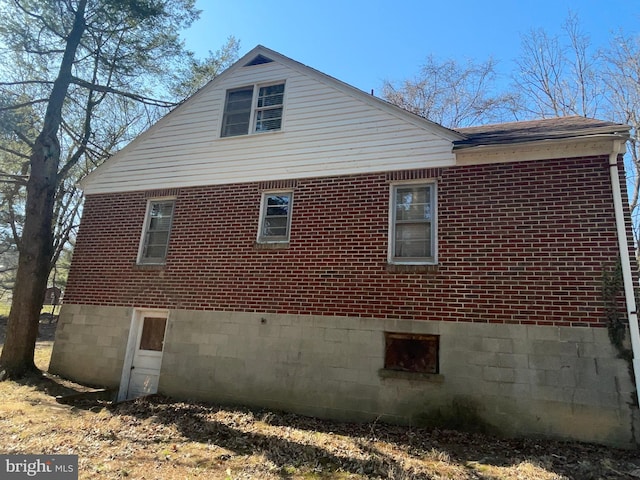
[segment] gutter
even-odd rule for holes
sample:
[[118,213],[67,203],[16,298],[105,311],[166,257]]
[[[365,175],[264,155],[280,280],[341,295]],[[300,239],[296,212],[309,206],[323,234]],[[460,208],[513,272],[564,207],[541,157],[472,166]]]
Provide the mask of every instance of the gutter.
[[617,158],[619,154],[624,152],[625,145],[622,140],[614,140],[612,152],[609,155],[609,163],[616,223],[619,248],[629,326],[629,330],[633,357],[632,362],[635,380],[636,394],[638,403],[640,406],[640,333],[631,266],[629,254],[629,248],[627,240],[626,229]]

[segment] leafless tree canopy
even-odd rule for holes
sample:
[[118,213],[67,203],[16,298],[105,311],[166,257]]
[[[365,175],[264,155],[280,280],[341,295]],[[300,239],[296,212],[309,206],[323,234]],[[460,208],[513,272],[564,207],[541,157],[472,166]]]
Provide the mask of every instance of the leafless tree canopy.
[[459,127],[499,121],[509,115],[513,100],[507,95],[493,94],[496,75],[496,63],[492,58],[480,64],[469,60],[464,64],[452,59],[440,62],[431,54],[427,59],[416,78],[405,80],[396,85],[388,80],[383,83],[383,98],[411,112],[448,127]]

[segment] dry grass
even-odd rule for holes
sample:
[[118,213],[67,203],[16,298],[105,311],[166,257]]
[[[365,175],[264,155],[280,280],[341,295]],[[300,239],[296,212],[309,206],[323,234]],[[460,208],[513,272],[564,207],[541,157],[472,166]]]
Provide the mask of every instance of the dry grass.
[[[88,389],[58,378],[46,377],[0,383],[0,442],[2,453],[79,454],[80,479],[304,479],[309,480],[332,479],[501,479],[526,480],[628,478],[640,465],[636,453],[589,445],[500,439],[450,431],[422,430],[374,424],[338,424],[289,414],[241,409],[233,409],[199,403],[183,403],[160,397],[113,406],[95,399],[82,399],[71,405],[59,404],[54,396]],[[46,371],[52,342],[39,342],[36,352],[36,364]]]

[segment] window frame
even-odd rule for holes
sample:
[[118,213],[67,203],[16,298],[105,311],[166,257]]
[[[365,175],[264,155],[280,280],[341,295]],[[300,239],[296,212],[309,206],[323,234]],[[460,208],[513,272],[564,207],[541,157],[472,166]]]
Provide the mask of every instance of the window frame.
[[[437,265],[438,261],[438,220],[437,183],[435,179],[421,179],[414,181],[408,181],[394,182],[390,184],[389,197],[389,215],[388,238],[388,262],[391,264],[406,265]],[[430,191],[431,213],[431,251],[432,255],[427,257],[399,257],[395,255],[396,245],[396,198],[398,189],[404,187],[415,187],[422,186],[429,187]]]
[[[284,131],[286,97],[287,93],[286,80],[277,81],[262,83],[227,89],[225,93],[219,132],[219,138],[227,138],[242,137],[246,135],[265,134]],[[252,89],[252,99],[247,128],[247,132],[229,135],[224,134],[228,114],[227,109],[230,93],[243,91]],[[279,108],[272,105],[259,107],[258,105],[260,90],[263,88],[281,85],[283,86],[281,109],[280,127],[276,129],[260,130],[257,129],[258,113]]]
[[[260,212],[257,236],[257,244],[270,244],[277,243],[284,244],[290,242],[291,228],[293,208],[293,200],[294,194],[293,190],[289,189],[266,190],[261,193]],[[267,201],[270,196],[282,196],[287,194],[289,198],[288,205],[288,210],[286,230],[286,235],[282,236],[267,236],[262,233],[265,225],[265,221],[267,217]]]
[[[162,197],[158,198],[151,198],[147,200],[145,215],[139,246],[138,254],[136,263],[139,265],[165,265],[168,254],[168,252],[175,215],[176,199],[175,197]],[[161,204],[163,203],[172,203],[172,208],[171,217],[168,229],[164,255],[163,257],[151,257],[145,258],[144,253],[148,245],[147,241],[149,236],[151,221],[152,204]]]

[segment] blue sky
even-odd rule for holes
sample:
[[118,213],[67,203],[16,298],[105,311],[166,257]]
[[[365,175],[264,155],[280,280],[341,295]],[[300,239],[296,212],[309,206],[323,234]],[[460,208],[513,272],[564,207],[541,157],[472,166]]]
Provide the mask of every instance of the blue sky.
[[441,59],[454,58],[459,60],[472,59],[480,62],[491,56],[499,62],[499,70],[506,76],[513,68],[513,61],[519,54],[522,35],[533,29],[543,28],[551,34],[559,33],[570,10],[576,13],[580,19],[584,32],[589,35],[595,48],[606,45],[614,32],[622,30],[628,34],[637,35],[640,18],[640,0],[460,0],[456,1],[406,0],[327,0],[323,1],[301,0],[283,0],[276,2],[245,0],[197,0],[197,7],[202,10],[202,17],[185,35],[187,46],[201,56],[220,47],[231,34],[241,41],[241,56],[259,43],[265,46],[368,92],[373,88],[378,95],[384,79],[395,81],[414,76],[430,53]]

